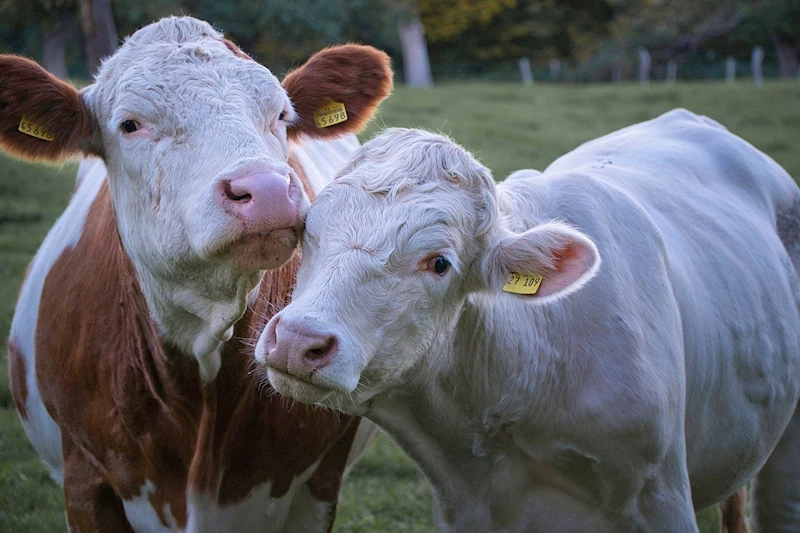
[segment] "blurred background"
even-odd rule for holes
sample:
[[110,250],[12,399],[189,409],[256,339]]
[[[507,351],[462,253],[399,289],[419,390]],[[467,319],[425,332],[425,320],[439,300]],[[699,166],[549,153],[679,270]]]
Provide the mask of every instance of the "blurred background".
[[375,45],[391,54],[405,82],[414,86],[455,79],[578,81],[622,81],[630,79],[704,79],[752,75],[753,62],[760,64],[764,77],[797,77],[800,36],[800,0],[291,0],[0,0],[0,50],[34,57],[59,76],[85,78],[92,74],[100,58],[112,52],[121,38],[141,26],[168,14],[189,14],[208,21],[226,33],[246,51],[280,75],[324,45],[351,41]]
[[[446,133],[475,154],[499,179],[520,168],[544,169],[551,161],[586,141],[681,106],[713,118],[775,159],[796,179],[800,176],[800,82],[798,78],[798,46],[800,42],[800,0],[182,0],[0,0],[0,53],[19,53],[36,59],[52,72],[84,86],[102,57],[111,53],[123,37],[161,16],[190,14],[210,22],[280,77],[325,45],[353,41],[378,46],[393,57],[396,88],[360,138],[367,139],[385,126],[421,127]],[[25,267],[74,192],[76,163],[48,166],[16,161],[0,153],[0,339],[6,338]],[[430,488],[423,475],[386,436],[382,434],[344,481],[334,533],[428,532],[432,530]],[[50,477],[22,431],[9,391],[7,372],[0,370],[0,532],[52,533],[66,531],[62,490]],[[719,533],[716,507],[699,513],[700,533]],[[0,369],[6,367],[6,352],[0,347]]]

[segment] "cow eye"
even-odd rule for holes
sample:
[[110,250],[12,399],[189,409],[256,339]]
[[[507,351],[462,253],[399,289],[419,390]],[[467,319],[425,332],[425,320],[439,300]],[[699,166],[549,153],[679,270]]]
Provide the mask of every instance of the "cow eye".
[[449,269],[451,265],[449,260],[443,256],[438,256],[431,259],[429,263],[429,268],[437,274],[440,275],[444,275]]
[[121,127],[125,133],[132,133],[138,130],[139,126],[136,121],[129,119],[121,122]]
[[281,112],[279,115],[278,119],[279,121],[283,121],[285,118],[285,112]]

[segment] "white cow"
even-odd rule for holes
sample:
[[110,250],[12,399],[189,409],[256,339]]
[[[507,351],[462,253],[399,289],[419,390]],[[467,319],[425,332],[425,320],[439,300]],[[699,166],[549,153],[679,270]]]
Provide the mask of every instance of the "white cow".
[[[697,531],[695,511],[725,499],[758,474],[755,495],[757,518],[764,532],[800,530],[800,420],[793,416],[800,391],[800,191],[788,174],[771,159],[713,121],[681,109],[592,141],[557,160],[543,173],[521,170],[496,187],[488,170],[463,149],[441,135],[394,128],[363,146],[309,210],[301,266],[293,302],[271,320],[257,343],[256,358],[267,365],[270,382],[283,394],[366,416],[386,429],[425,472],[434,488],[437,527],[442,531],[661,531],[674,533]],[[525,296],[501,291],[510,274],[542,277],[537,293]]]

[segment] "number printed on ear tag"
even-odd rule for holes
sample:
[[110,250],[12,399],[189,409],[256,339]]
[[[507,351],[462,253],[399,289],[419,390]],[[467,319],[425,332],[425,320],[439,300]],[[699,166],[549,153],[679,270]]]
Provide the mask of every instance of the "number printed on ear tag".
[[314,114],[315,123],[318,128],[325,128],[348,120],[345,104],[337,102],[331,101],[324,106],[316,111]]
[[46,128],[30,121],[23,116],[18,127],[18,131],[30,136],[47,141],[53,141],[55,136]]
[[506,283],[503,288],[503,291],[511,293],[526,295],[531,295],[536,294],[543,279],[541,275],[530,275],[511,273]]

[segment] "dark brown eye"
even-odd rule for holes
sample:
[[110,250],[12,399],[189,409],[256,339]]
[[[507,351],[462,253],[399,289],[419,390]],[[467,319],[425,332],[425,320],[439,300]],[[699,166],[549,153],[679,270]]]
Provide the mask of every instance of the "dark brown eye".
[[281,121],[283,121],[285,118],[285,112],[281,112],[279,115],[278,119]]
[[431,269],[437,274],[441,275],[445,274],[449,269],[451,265],[450,261],[443,256],[438,256],[430,260]]
[[122,122],[121,127],[126,133],[132,133],[138,130],[139,127],[136,121],[128,119]]

